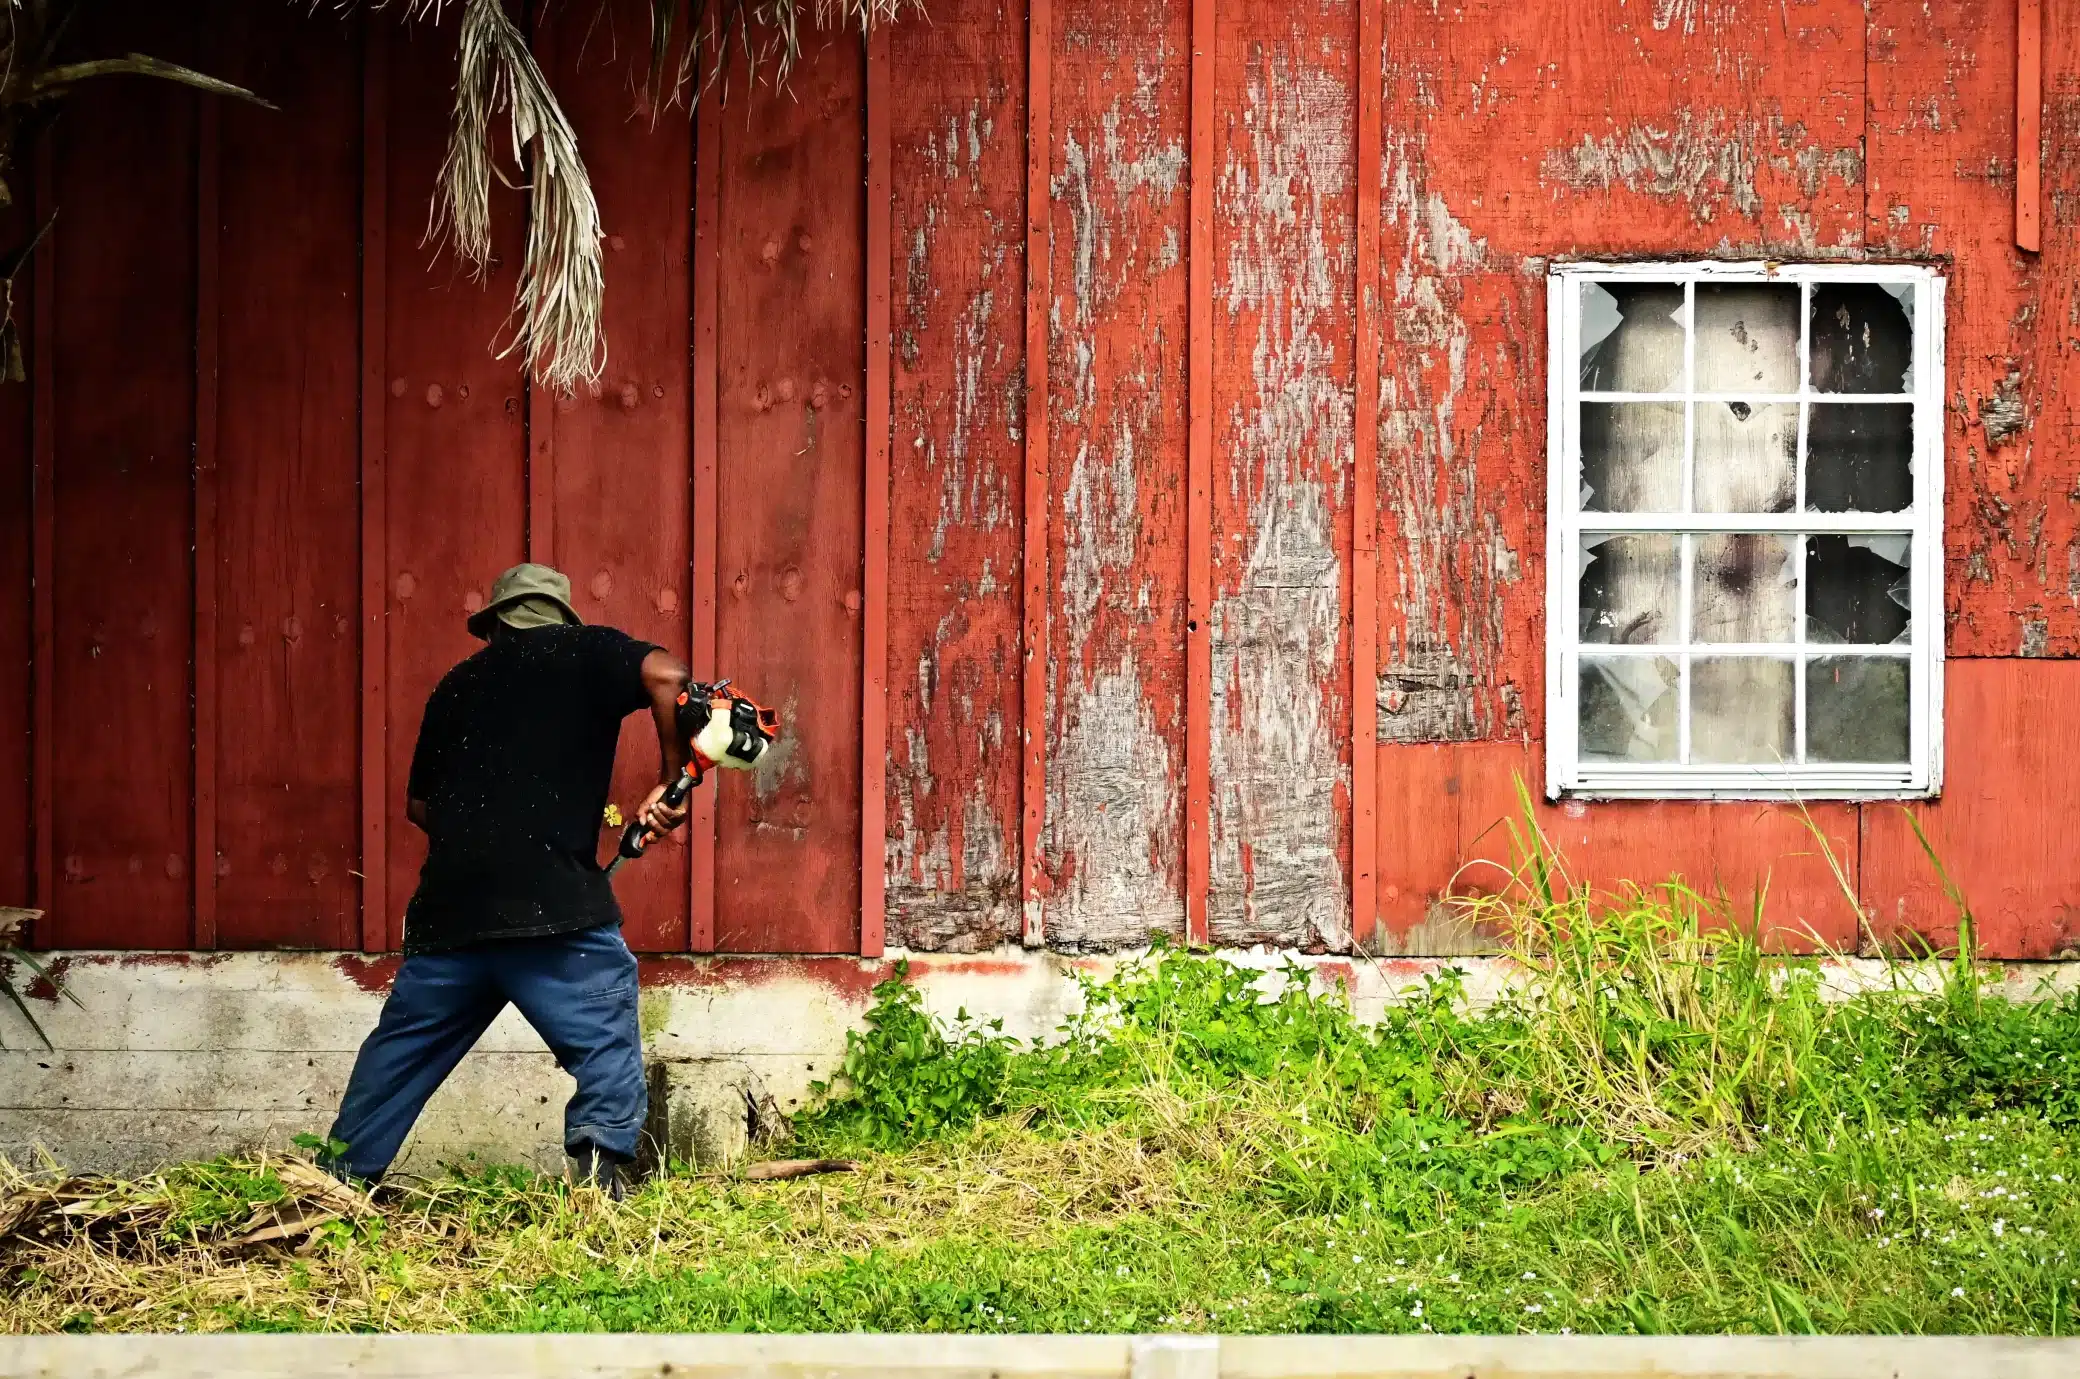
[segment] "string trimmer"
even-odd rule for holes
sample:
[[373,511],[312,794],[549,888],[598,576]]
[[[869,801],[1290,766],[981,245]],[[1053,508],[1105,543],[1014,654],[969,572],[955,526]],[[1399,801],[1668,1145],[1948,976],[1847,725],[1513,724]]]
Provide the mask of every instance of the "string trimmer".
[[[709,684],[691,683],[677,698],[676,731],[687,748],[688,762],[665,792],[662,802],[676,809],[713,769],[749,769],[760,760],[780,731],[778,713],[731,689],[728,679]],[[605,870],[611,875],[624,861],[642,856],[653,836],[639,819],[626,827],[615,856]]]

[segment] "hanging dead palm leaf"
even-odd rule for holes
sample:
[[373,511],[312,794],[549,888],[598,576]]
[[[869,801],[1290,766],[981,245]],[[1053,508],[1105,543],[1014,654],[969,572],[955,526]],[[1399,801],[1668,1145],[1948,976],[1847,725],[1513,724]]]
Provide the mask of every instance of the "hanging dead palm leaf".
[[[498,167],[496,122],[507,118],[511,157],[530,200],[529,234],[512,313],[496,349],[500,359],[517,355],[534,378],[561,393],[598,380],[605,367],[603,229],[597,203],[575,136],[525,38],[500,0],[394,0],[406,20],[438,22],[450,2],[462,9],[453,123],[429,222],[429,242],[447,245],[480,281],[492,264],[490,199]],[[646,0],[651,24],[646,93],[652,114],[676,103],[691,107],[718,84],[728,58],[741,54],[744,81],[785,87],[801,54],[800,35],[805,17],[824,30],[854,28],[864,34],[913,10],[923,14],[923,0],[816,0],[811,15],[810,0]],[[392,0],[365,0],[373,10],[391,8]]]
[[490,204],[496,116],[507,115],[513,162],[527,172],[530,207],[529,231],[510,328],[511,338],[497,353],[501,359],[518,353],[533,376],[560,393],[597,379],[604,368],[602,234],[597,202],[573,132],[522,35],[506,16],[500,0],[464,0],[453,124],[429,226],[429,239],[446,240],[480,280],[491,262]]

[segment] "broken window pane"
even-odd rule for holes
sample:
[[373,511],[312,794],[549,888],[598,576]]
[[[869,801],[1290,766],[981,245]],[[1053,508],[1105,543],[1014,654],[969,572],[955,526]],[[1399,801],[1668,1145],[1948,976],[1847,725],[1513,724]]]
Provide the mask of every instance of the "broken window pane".
[[1807,537],[1807,640],[1814,643],[1871,645],[1904,644],[1909,640],[1911,601],[1911,536],[1890,534],[1818,535]]
[[1806,667],[1807,757],[1808,762],[1867,763],[1906,763],[1909,752],[1909,665],[1905,659],[1893,657],[1821,657],[1811,660]]
[[1696,289],[1697,338],[1695,364],[1696,389],[1709,392],[1788,393],[1798,389],[1799,289],[1794,283],[1699,284]]
[[1678,283],[1618,281],[1584,283],[1582,299],[1580,385],[1584,391],[1668,392],[1681,388],[1685,347],[1684,288]]
[[1823,393],[1905,393],[1913,390],[1912,284],[1842,283],[1814,283],[1809,342],[1812,388]]
[[1793,760],[1795,723],[1795,667],[1792,661],[1758,658],[1699,658],[1692,662],[1690,696],[1690,759],[1693,763],[1763,765],[1784,763]]
[[1581,412],[1583,483],[1581,502],[1583,511],[1624,512],[1670,512],[1682,509],[1682,464],[1685,444],[1683,403],[1609,403],[1585,402]]
[[1694,511],[1721,513],[1787,513],[1796,505],[1797,403],[1703,402],[1696,403],[1697,420]]
[[1615,536],[1586,534],[1582,537],[1581,571],[1579,577],[1579,638],[1586,643],[1619,644],[1662,644],[1679,640],[1680,538],[1665,533]]
[[1807,507],[1811,511],[1883,513],[1904,511],[1912,505],[1913,405],[1909,403],[1845,404],[1813,404],[1808,419]]
[[1699,643],[1788,642],[1794,638],[1797,570],[1791,536],[1740,533],[1701,535],[1696,538],[1695,575],[1692,588],[1692,640]]
[[1609,762],[1675,762],[1678,752],[1679,673],[1674,660],[1643,656],[1582,661],[1579,679],[1580,694],[1579,747],[1583,760]]

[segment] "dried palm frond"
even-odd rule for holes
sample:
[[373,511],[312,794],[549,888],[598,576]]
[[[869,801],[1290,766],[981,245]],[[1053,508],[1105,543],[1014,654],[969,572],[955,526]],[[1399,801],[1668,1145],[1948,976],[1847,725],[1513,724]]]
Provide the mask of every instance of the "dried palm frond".
[[[521,33],[498,0],[453,0],[462,12],[453,124],[429,223],[429,241],[448,244],[479,279],[491,263],[490,199],[496,166],[493,124],[502,113],[510,117],[512,160],[523,170],[530,207],[529,237],[505,344],[493,344],[500,358],[518,355],[537,380],[562,393],[598,380],[604,369],[602,229],[598,207],[573,131]],[[923,0],[812,0],[767,0],[646,0],[651,27],[645,96],[652,115],[683,100],[690,108],[716,86],[733,52],[741,53],[745,80],[785,88],[801,55],[801,31],[806,20],[827,31],[850,27],[864,33],[924,7]],[[439,22],[451,0],[359,0],[372,10],[396,9],[406,20]],[[358,0],[336,0],[340,9],[351,8]]]
[[528,172],[530,201],[529,233],[510,325],[512,339],[497,352],[502,359],[517,353],[538,380],[565,394],[579,383],[596,381],[604,367],[602,234],[597,202],[572,129],[522,35],[497,0],[464,0],[454,118],[429,227],[429,239],[447,239],[475,275],[482,277],[491,260],[489,201],[493,168],[492,121],[501,113],[508,115],[513,161]]
[[[746,80],[756,82],[770,69],[772,86],[784,89],[801,54],[801,31],[809,0],[650,0],[652,32],[648,92],[653,110],[673,102],[690,89],[696,66],[704,73],[695,101],[717,82],[732,43],[744,54]],[[907,11],[924,14],[924,0],[816,0],[812,22],[822,31],[852,28],[866,36],[878,25],[897,21]],[[669,92],[665,78],[672,65],[673,36],[681,11],[687,11],[688,41],[680,53]]]

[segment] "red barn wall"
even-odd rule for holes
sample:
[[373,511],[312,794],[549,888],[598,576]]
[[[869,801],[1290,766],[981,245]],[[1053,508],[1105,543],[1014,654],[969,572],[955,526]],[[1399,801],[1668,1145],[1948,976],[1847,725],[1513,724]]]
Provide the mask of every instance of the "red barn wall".
[[[2046,18],[2043,253],[2014,248],[2016,21],[2014,0],[1681,4],[1201,0],[938,0],[879,47],[815,38],[787,96],[732,80],[722,109],[647,111],[631,63],[649,33],[643,5],[545,9],[531,35],[586,151],[606,229],[608,363],[600,385],[560,399],[495,357],[527,228],[520,197],[497,198],[494,266],[481,284],[422,242],[452,89],[453,31],[278,8],[231,23],[111,5],[83,43],[164,52],[254,86],[279,114],[144,83],[104,83],[73,99],[15,200],[59,221],[14,294],[32,377],[0,395],[0,782],[0,902],[42,905],[52,947],[390,947],[423,852],[398,799],[425,694],[472,645],[461,624],[503,565],[533,557],[568,571],[582,609],[755,686],[790,722],[775,768],[720,790],[700,832],[621,874],[632,942],[651,951],[821,952],[1135,945],[1155,931],[1209,942],[1437,954],[1480,946],[1439,898],[1501,877],[1521,780],[1541,779],[1546,265],[1561,256],[1908,258],[1949,275],[1947,790],[1917,812],[1996,955],[2043,958],[2080,947],[2080,808],[2067,784],[2079,630],[2080,21]],[[1604,885],[1672,876],[1763,909],[1784,943],[1951,935],[1955,913],[1899,807],[1541,803],[1533,812],[1579,876]],[[630,723],[614,793],[632,803],[650,770],[645,724]],[[875,687],[886,685],[886,739],[863,738]],[[880,549],[866,501],[885,483],[890,521]],[[877,293],[889,303],[887,349],[867,348]]]

